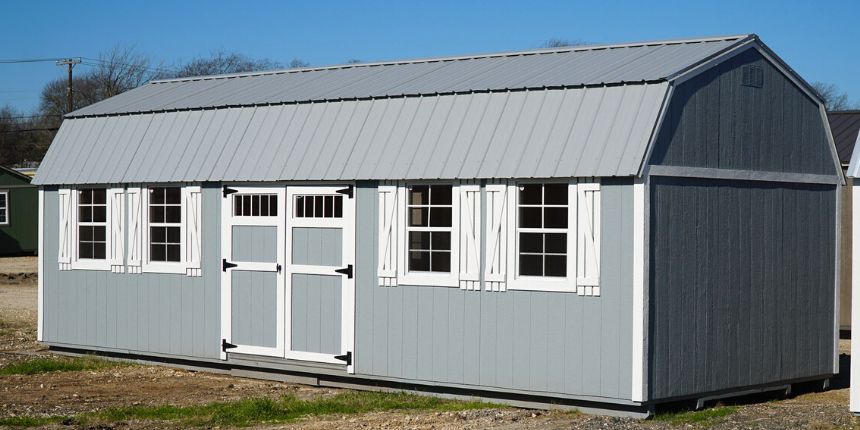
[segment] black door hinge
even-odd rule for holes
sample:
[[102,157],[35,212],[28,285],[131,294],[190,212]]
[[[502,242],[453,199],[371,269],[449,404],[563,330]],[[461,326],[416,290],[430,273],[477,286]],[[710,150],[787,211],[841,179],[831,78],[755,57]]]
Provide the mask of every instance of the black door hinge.
[[227,352],[228,349],[232,349],[237,347],[237,346],[226,341],[226,339],[222,339],[221,347],[223,352]]
[[354,278],[353,277],[353,265],[349,264],[347,267],[340,269],[335,270],[336,273],[344,274],[347,275],[348,279]]
[[354,187],[351,185],[347,186],[349,187],[343,189],[337,190],[337,193],[342,194],[348,196],[349,199],[353,198],[354,192]]
[[234,189],[224,186],[223,189],[222,194],[223,192],[223,197],[227,199],[228,195],[236,193],[237,191],[238,190]]
[[237,266],[237,264],[228,262],[226,259],[222,259],[222,271],[225,272],[226,272],[228,268],[232,268]]
[[338,360],[345,361],[347,365],[351,365],[352,363],[352,353],[353,352],[349,351],[345,353],[347,354],[342,355],[338,355],[334,357],[334,358]]

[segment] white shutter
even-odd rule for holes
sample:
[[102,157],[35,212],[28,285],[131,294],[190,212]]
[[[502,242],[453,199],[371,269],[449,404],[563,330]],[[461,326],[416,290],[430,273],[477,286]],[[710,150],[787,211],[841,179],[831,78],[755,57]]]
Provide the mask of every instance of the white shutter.
[[480,255],[481,233],[481,202],[480,185],[473,183],[463,183],[459,186],[460,198],[460,250],[459,254],[460,262],[459,284],[461,289],[480,291]]
[[183,188],[185,205],[183,208],[183,220],[185,224],[185,252],[186,276],[202,276],[201,263],[202,212],[201,208],[202,198],[201,186],[188,186]]
[[129,220],[128,245],[128,257],[127,261],[128,269],[128,273],[141,273],[142,233],[141,200],[142,192],[141,188],[127,188]]
[[383,287],[392,287],[397,285],[398,234],[398,216],[400,201],[400,191],[395,182],[386,181],[381,183],[378,188],[378,209],[379,213],[378,228],[378,271],[379,285]]
[[71,259],[73,234],[72,229],[72,212],[73,208],[72,197],[72,190],[68,189],[59,189],[58,194],[59,228],[59,236],[58,240],[59,244],[58,255],[59,270],[71,270]]
[[600,268],[600,191],[598,183],[581,183],[577,184],[577,291],[579,295],[600,296],[599,282]]
[[125,207],[124,202],[125,194],[123,189],[119,188],[115,188],[107,190],[107,196],[109,216],[109,233],[110,237],[109,246],[109,260],[112,273],[124,273],[124,235]]
[[507,223],[508,217],[508,185],[500,181],[500,183],[487,183],[486,188],[486,218],[487,252],[485,270],[485,289],[489,291],[506,291],[507,261],[508,252],[507,239],[509,227]]

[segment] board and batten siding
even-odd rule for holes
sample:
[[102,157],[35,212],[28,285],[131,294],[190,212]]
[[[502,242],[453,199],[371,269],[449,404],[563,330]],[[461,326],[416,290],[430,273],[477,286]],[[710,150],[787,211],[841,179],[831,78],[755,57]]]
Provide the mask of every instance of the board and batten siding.
[[[457,288],[407,286],[379,287],[377,276],[377,190],[375,182],[360,182],[357,191],[357,222],[362,228],[357,229],[356,296],[356,373],[431,384],[457,384],[482,389],[500,388],[535,393],[589,396],[610,399],[631,399],[633,185],[632,180],[607,180],[601,183],[602,200],[601,293],[599,297],[578,296],[574,293],[562,293],[508,290],[503,292],[469,291]],[[486,217],[486,204],[482,204],[482,220]]]
[[650,293],[650,400],[658,400],[818,376],[826,377],[834,372],[834,289],[836,237],[836,185],[796,184],[653,177],[650,192],[651,222]]
[[221,192],[219,187],[203,186],[202,277],[188,277],[183,274],[119,274],[106,271],[80,270],[60,271],[57,261],[58,247],[58,196],[56,187],[46,187],[44,194],[44,290],[43,339],[46,343],[83,348],[91,347],[145,354],[154,353],[184,358],[219,358],[220,346],[220,269],[216,263],[220,261],[220,245],[219,240]]

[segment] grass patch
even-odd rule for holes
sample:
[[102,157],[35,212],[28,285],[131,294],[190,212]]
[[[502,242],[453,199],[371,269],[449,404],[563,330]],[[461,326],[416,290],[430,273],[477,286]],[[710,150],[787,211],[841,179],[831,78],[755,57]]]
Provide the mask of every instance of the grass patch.
[[303,417],[336,414],[343,415],[382,411],[411,410],[434,411],[456,411],[472,409],[479,409],[499,406],[480,402],[466,402],[400,393],[356,392],[343,392],[332,397],[309,400],[301,400],[294,396],[285,396],[280,399],[254,398],[233,402],[181,407],[177,406],[143,406],[112,408],[104,411],[79,417],[83,423],[109,423],[134,420],[151,421],[174,421],[181,427],[199,427],[226,426],[241,427],[264,423],[281,423],[294,421]]
[[737,411],[737,407],[733,406],[720,406],[697,411],[690,411],[670,412],[657,414],[654,418],[657,421],[661,421],[676,425],[685,424],[697,424],[705,426],[712,425],[731,415]]
[[52,372],[63,372],[104,369],[123,365],[123,363],[109,361],[90,356],[82,357],[43,357],[11,364],[0,368],[0,375],[31,375]]
[[50,424],[57,424],[62,422],[68,418],[64,417],[59,417],[55,416],[47,417],[40,417],[18,416],[16,417],[12,417],[0,418],[0,427],[20,428],[44,426]]

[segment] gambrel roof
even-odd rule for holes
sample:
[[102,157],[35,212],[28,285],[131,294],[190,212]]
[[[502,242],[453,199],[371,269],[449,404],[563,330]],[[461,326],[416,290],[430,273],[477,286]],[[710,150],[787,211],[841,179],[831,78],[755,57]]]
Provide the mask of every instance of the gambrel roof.
[[157,81],[68,114],[34,180],[36,184],[238,181],[502,178],[616,176],[638,175],[672,82],[717,58],[758,42],[756,35],[616,45],[592,46],[450,58],[363,64]]

